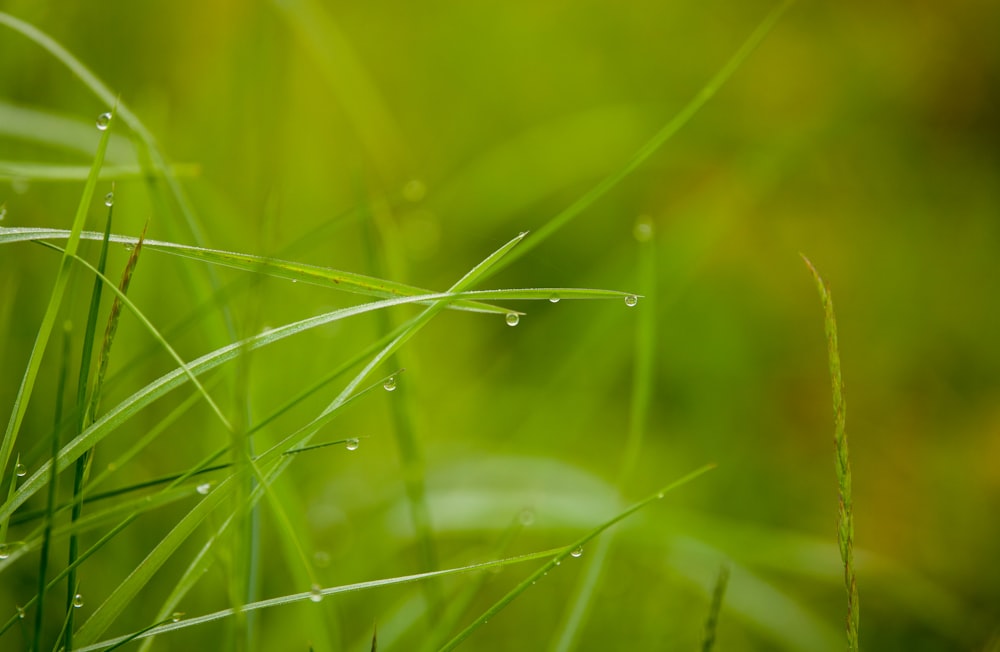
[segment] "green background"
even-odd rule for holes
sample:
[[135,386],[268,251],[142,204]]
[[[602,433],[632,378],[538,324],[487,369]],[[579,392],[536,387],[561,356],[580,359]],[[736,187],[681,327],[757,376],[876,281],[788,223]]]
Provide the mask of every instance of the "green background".
[[[708,461],[719,468],[620,525],[578,649],[697,649],[719,565],[728,559],[733,571],[719,626],[719,649],[838,649],[846,601],[837,547],[832,415],[821,306],[799,252],[809,256],[831,286],[839,320],[853,470],[862,647],[870,650],[981,649],[998,644],[1000,555],[1000,127],[1000,8],[986,1],[798,3],[723,89],[660,152],[565,228],[485,284],[489,287],[598,287],[645,294],[633,310],[617,302],[518,303],[527,314],[513,330],[499,316],[443,313],[403,350],[398,391],[367,396],[320,438],[362,437],[356,453],[334,448],[303,455],[279,485],[286,506],[325,586],[426,571],[407,506],[393,401],[408,419],[425,474],[438,566],[445,568],[492,558],[504,532],[525,508],[534,516],[504,555],[565,545],[633,501]],[[208,247],[300,260],[442,290],[522,230],[535,230],[628,158],[699,91],[773,6],[766,2],[306,2],[56,2],[8,0],[1,9],[44,30],[82,61],[141,118],[178,169]],[[7,208],[2,226],[69,227],[83,183],[18,178],[12,161],[89,165],[98,137],[93,118],[108,108],[54,58],[12,30],[0,29],[0,200]],[[307,650],[321,609],[335,649],[362,650],[377,622],[381,649],[411,649],[442,632],[419,584],[356,593],[264,612],[257,623],[256,649]],[[256,420],[377,337],[383,322],[369,315],[299,336],[233,364],[212,393],[228,413]],[[230,342],[218,304],[186,328],[170,330],[207,299],[206,266],[144,252],[129,294],[187,360]],[[12,405],[58,265],[58,255],[25,242],[0,248],[0,407]],[[547,649],[570,600],[587,551],[529,590],[464,644],[474,650]],[[230,298],[234,332],[244,336],[363,298],[263,277]],[[189,467],[228,438],[205,405],[197,405],[112,483],[116,487]],[[181,503],[145,517],[84,567],[82,617],[116,586],[191,504]],[[642,310],[655,311],[654,391],[641,457],[620,490],[615,486],[629,426],[637,323]],[[123,317],[103,406],[108,408],[174,366],[128,314]],[[156,208],[144,180],[126,179],[115,186],[115,232],[164,240],[197,243],[176,207]],[[45,460],[60,347],[54,335],[17,449],[30,468]],[[274,512],[262,507],[261,597],[302,591],[276,533]],[[205,528],[168,564],[109,635],[144,627],[209,530]],[[224,551],[183,607],[190,616],[225,607],[232,562]],[[186,394],[177,394],[143,411],[97,450],[97,467],[162,419]],[[1,573],[0,618],[34,594],[34,556]],[[530,564],[488,576],[461,624],[472,619],[529,573]],[[225,623],[165,636],[153,649],[207,649],[228,636]],[[641,282],[634,226],[641,215],[655,224],[655,285]],[[262,447],[305,421],[334,396],[342,381],[261,436]],[[92,280],[81,274],[71,283],[65,318],[82,325]],[[135,161],[126,130],[119,125],[108,161]],[[471,574],[439,584],[447,600],[480,577]],[[108,270],[116,278],[128,255],[116,246]],[[95,200],[87,228],[101,229],[105,209]],[[16,628],[0,640],[3,649],[21,649]],[[222,283],[245,279],[246,273],[219,268]],[[414,312],[394,310],[393,324]]]

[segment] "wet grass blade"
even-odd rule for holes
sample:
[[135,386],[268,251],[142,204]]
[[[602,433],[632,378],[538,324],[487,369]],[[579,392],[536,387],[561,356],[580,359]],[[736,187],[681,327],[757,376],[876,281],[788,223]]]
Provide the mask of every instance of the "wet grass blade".
[[848,601],[846,628],[848,648],[851,652],[858,651],[859,613],[859,602],[854,560],[853,544],[854,540],[852,481],[846,427],[846,404],[837,333],[837,327],[832,298],[829,288],[811,262],[803,255],[803,259],[814,278],[823,307],[832,389],[835,424],[834,440],[836,456],[836,472],[839,488],[838,523],[838,541],[844,569],[844,578]]
[[[0,181],[53,182],[74,182],[85,181],[89,172],[89,167],[78,165],[63,165],[46,163],[0,160]],[[144,178],[144,170],[137,165],[116,164],[103,166],[99,176],[100,181],[119,180],[131,180]],[[173,175],[187,177],[194,177],[200,175],[200,166],[193,164],[176,164],[170,167]]]
[[592,530],[572,544],[563,549],[546,563],[526,578],[442,647],[439,652],[447,652],[454,649],[485,623],[566,559],[580,555],[585,545],[609,528],[652,503],[663,498],[666,493],[686,484],[714,468],[714,465],[707,465],[684,476],[630,507],[611,519]]
[[[54,286],[50,294],[48,304],[36,337],[25,373],[15,398],[13,410],[0,446],[0,478],[4,478],[4,473],[22,424],[34,387],[47,344],[60,308],[72,268],[72,258],[77,252],[81,234],[91,204],[111,132],[112,118],[107,129],[103,131],[97,148],[93,163],[76,212]],[[0,524],[9,519],[10,513],[0,514]],[[6,15],[0,12],[0,18]]]

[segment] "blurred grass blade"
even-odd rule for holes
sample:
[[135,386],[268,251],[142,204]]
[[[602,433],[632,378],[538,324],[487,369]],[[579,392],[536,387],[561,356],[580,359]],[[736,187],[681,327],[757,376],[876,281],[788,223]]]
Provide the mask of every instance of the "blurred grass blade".
[[440,648],[440,652],[447,652],[456,648],[477,629],[485,623],[566,559],[578,556],[586,544],[609,528],[652,503],[663,498],[666,493],[686,484],[714,468],[712,463],[688,474],[661,489],[643,500],[635,504],[589,532],[572,544],[563,549],[546,563],[526,578],[447,643]]
[[824,321],[828,347],[829,367],[831,378],[835,424],[834,440],[836,456],[836,471],[839,487],[838,530],[838,541],[844,569],[844,578],[848,601],[846,632],[849,651],[854,652],[858,651],[859,613],[859,602],[853,551],[854,534],[852,492],[852,481],[846,427],[846,407],[835,316],[832,298],[829,288],[809,259],[801,255],[814,278],[824,311]]
[[771,30],[794,0],[783,0],[781,4],[774,8],[762,21],[733,55],[692,99],[676,115],[636,152],[623,168],[609,175],[538,229],[530,239],[516,252],[494,270],[499,271],[528,253],[588,208],[644,163],[697,114],[700,110],[732,76]]
[[[27,368],[15,398],[13,410],[0,446],[0,479],[3,477],[29,403],[45,350],[62,302],[72,268],[72,258],[77,252],[81,234],[94,193],[114,121],[113,116],[107,128],[102,132],[90,173],[78,206],[69,235],[66,250],[61,260],[58,274],[30,355]],[[10,516],[10,512],[0,515],[0,523],[5,522]],[[0,18],[6,15],[0,12]]]
[[712,599],[708,615],[706,619],[705,630],[702,645],[702,652],[710,652],[714,646],[717,634],[717,626],[723,600],[729,580],[730,570],[728,564],[723,564],[720,568],[712,595]]
[[[645,236],[639,242],[639,288],[647,298],[643,302],[637,319],[628,433],[618,475],[619,492],[624,493],[627,482],[634,474],[645,434],[653,388],[656,341],[657,294],[656,289],[656,246],[652,224],[643,222]],[[584,563],[585,568],[576,585],[572,600],[566,608],[549,649],[555,652],[565,652],[573,648],[588,612],[591,607],[604,571],[604,567],[615,537],[613,532],[598,541]]]

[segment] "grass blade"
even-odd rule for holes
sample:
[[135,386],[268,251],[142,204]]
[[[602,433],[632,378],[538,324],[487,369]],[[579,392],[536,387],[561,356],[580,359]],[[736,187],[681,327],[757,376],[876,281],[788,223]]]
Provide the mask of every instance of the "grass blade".
[[661,489],[655,493],[633,505],[616,516],[594,529],[560,552],[520,583],[447,643],[440,648],[440,652],[447,652],[454,649],[486,622],[562,562],[571,556],[577,556],[586,544],[609,528],[652,503],[663,498],[667,492],[684,485],[714,468],[714,465],[710,464],[688,474]]
[[712,595],[712,599],[705,626],[705,631],[702,644],[702,652],[711,652],[716,639],[717,626],[723,600],[729,580],[730,570],[728,565],[723,564],[719,572]]
[[[114,118],[102,133],[90,172],[73,221],[65,252],[62,258],[54,287],[50,294],[49,301],[35,340],[29,359],[28,365],[15,399],[13,410],[0,447],[0,479],[4,476],[5,471],[27,409],[46,347],[61,305],[71,270],[72,258],[76,253],[88,210],[92,200],[108,143]],[[0,522],[6,522],[10,513],[0,515]],[[6,15],[0,12],[0,19]]]
[[811,262],[803,255],[803,259],[814,278],[824,311],[824,321],[827,340],[830,373],[831,377],[835,423],[834,441],[836,456],[836,472],[839,488],[838,531],[838,541],[844,569],[844,577],[848,600],[846,631],[849,651],[854,652],[858,651],[859,612],[858,590],[855,571],[853,546],[854,536],[852,490],[852,481],[846,430],[846,407],[835,316],[832,298],[829,288]]

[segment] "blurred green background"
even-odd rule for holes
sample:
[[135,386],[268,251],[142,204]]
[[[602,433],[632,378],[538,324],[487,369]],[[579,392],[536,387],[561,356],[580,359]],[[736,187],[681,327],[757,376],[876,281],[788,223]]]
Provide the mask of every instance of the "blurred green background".
[[[486,284],[490,287],[597,287],[646,293],[635,310],[614,302],[529,303],[516,329],[494,316],[450,312],[439,317],[403,350],[399,391],[369,396],[338,421],[325,438],[361,436],[360,450],[303,454],[280,488],[325,586],[426,571],[405,497],[404,470],[391,403],[404,407],[423,462],[438,566],[449,567],[494,557],[496,543],[523,509],[533,515],[506,555],[565,544],[636,499],[707,461],[720,467],[621,526],[577,649],[696,649],[718,568],[727,559],[734,569],[719,628],[719,649],[839,649],[845,601],[837,550],[831,407],[821,307],[799,251],[808,255],[831,285],[838,312],[852,454],[863,648],[873,650],[996,649],[1000,619],[1000,212],[1000,5],[974,0],[950,2],[798,3],[735,76],[665,148],[575,221]],[[203,233],[196,237],[174,203],[158,209],[140,178],[117,181],[114,230],[171,241],[295,259],[443,290],[517,232],[536,229],[626,160],[695,95],[773,6],[770,2],[367,2],[62,2],[6,0],[1,9],[38,26],[80,59],[137,114],[178,169]],[[69,227],[83,183],[25,179],[10,164],[40,162],[88,166],[98,139],[93,118],[108,108],[49,54],[8,28],[0,28],[0,199],[7,206],[3,226]],[[187,327],[171,329],[208,299],[205,267],[160,254],[144,253],[129,294],[188,360],[244,335],[359,301],[359,297],[263,277],[231,297],[232,334],[216,306]],[[419,586],[408,584],[271,610],[259,616],[257,649],[303,650],[320,638],[309,615],[322,608],[335,649],[363,650],[377,622],[383,649],[413,649],[439,632]],[[369,315],[303,335],[252,355],[244,375],[232,369],[213,393],[228,410],[258,419],[377,337],[384,323]],[[58,256],[30,243],[0,248],[0,406],[11,406],[58,266]],[[546,649],[569,602],[586,555],[539,583],[465,643],[473,650]],[[641,462],[620,493],[615,486],[628,425],[637,318],[641,310],[656,310],[655,386]],[[207,409],[199,404],[112,484],[118,486],[186,468],[227,439]],[[98,604],[186,509],[184,503],[143,520],[88,564],[82,579],[89,606]],[[108,407],[174,366],[127,315],[112,360]],[[42,463],[58,364],[55,338],[17,448],[31,466]],[[111,634],[143,628],[209,529],[163,570]],[[300,592],[264,507],[260,596]],[[225,552],[183,606],[190,615],[226,607],[228,562]],[[98,450],[98,466],[170,412],[180,393],[145,410]],[[640,287],[634,224],[643,215],[655,225],[656,285]],[[3,572],[0,617],[34,594],[33,561]],[[463,625],[517,583],[530,569],[517,565],[487,578]],[[207,649],[225,637],[225,624],[215,624],[164,637],[153,649]],[[339,384],[263,435],[261,447],[306,420],[335,395]],[[82,274],[71,284],[66,316],[82,324],[91,280]],[[109,161],[135,162],[127,131],[119,124]],[[461,576],[439,585],[447,599],[478,578]],[[116,277],[128,254],[118,247],[108,267]],[[97,201],[87,228],[104,224]],[[14,629],[0,647],[21,649]],[[222,269],[222,284],[247,274]]]

